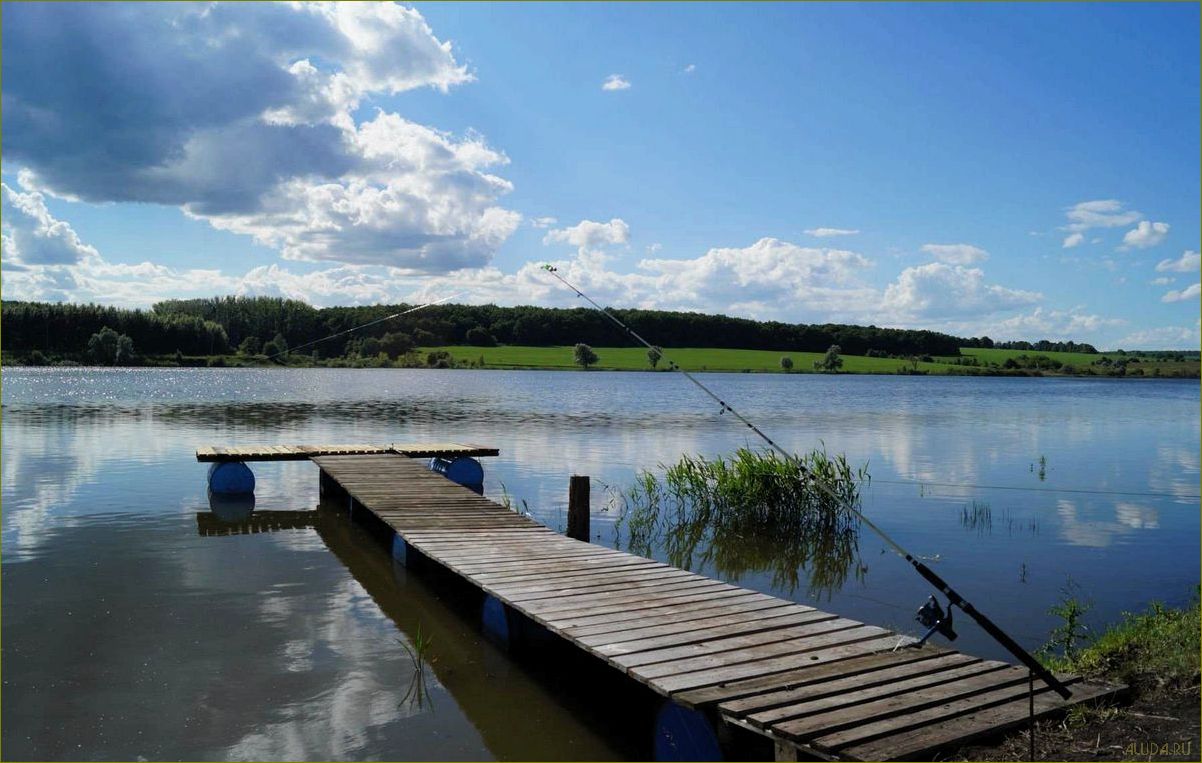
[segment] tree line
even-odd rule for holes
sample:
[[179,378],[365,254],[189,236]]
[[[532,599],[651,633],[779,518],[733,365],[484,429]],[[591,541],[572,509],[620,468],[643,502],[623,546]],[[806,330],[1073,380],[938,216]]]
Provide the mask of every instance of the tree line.
[[[5,351],[24,355],[36,350],[51,356],[84,355],[92,337],[106,327],[129,337],[138,354],[220,355],[241,349],[245,355],[295,347],[406,310],[408,304],[318,308],[301,301],[275,297],[229,297],[162,301],[145,311],[92,305],[3,302],[0,327]],[[848,355],[925,356],[957,356],[961,347],[1009,347],[1037,350],[1068,349],[1094,353],[1092,346],[1072,342],[996,343],[987,337],[964,338],[933,331],[836,324],[794,324],[697,313],[615,309],[611,312],[637,332],[663,346],[825,352],[836,344]],[[325,341],[304,351],[318,359],[403,353],[414,347],[457,345],[492,346],[496,344],[550,346],[585,344],[611,347],[628,341],[609,319],[595,310],[448,304],[436,306]]]

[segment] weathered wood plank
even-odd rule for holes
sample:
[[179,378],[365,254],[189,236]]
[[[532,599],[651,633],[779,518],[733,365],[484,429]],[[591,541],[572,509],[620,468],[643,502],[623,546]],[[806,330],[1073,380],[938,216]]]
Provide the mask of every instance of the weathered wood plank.
[[[1008,702],[930,725],[881,737],[873,741],[844,748],[843,753],[862,760],[921,760],[941,748],[953,744],[964,745],[987,735],[995,735],[1027,724],[1029,717],[1028,698],[1024,695]],[[1117,687],[1096,683],[1078,683],[1073,686],[1072,704],[1090,701],[1115,694]],[[1066,710],[1069,704],[1053,692],[1047,691],[1034,696],[1036,719]]]
[[763,692],[778,690],[788,690],[845,676],[866,675],[884,668],[928,660],[952,652],[927,645],[921,648],[907,648],[895,651],[891,649],[866,655],[854,656],[817,665],[807,664],[757,677],[729,681],[701,688],[683,691],[673,696],[676,701],[687,707],[697,707],[747,697],[754,697]]
[[[982,711],[1019,700],[1027,700],[1028,688],[1024,681],[1019,683],[939,703],[932,703],[914,711],[847,727],[833,733],[821,732],[811,740],[811,744],[830,751],[875,740],[897,732],[927,728],[936,723],[943,723],[968,714]],[[1036,697],[1051,690],[1037,680],[1036,685]],[[1080,681],[1075,678],[1065,678],[1066,685],[1074,685]]]
[[449,443],[414,443],[407,444],[359,445],[353,444],[283,445],[276,444],[232,447],[198,446],[195,453],[197,460],[203,462],[239,460],[245,461],[306,460],[315,457],[342,454],[384,455],[393,454],[411,458],[452,457],[464,456],[475,457],[499,456],[499,449],[471,444]]
[[723,702],[718,706],[721,712],[731,715],[741,716],[846,691],[893,683],[903,680],[934,673],[940,674],[950,669],[983,662],[980,658],[953,652],[920,661],[909,661],[898,664],[890,662],[877,669],[845,675],[832,672],[824,678],[813,678],[798,686],[776,689],[760,688],[758,692],[746,697]]
[[[709,619],[709,625],[703,621],[694,623],[692,628],[664,634],[643,637],[627,638],[623,633],[603,635],[577,639],[583,644],[598,646],[598,652],[611,656],[648,652],[654,652],[660,655],[666,653],[659,650],[680,649],[682,653],[690,647],[730,636],[750,636],[762,634],[781,634],[780,638],[788,638],[797,634],[793,631],[788,631],[788,627],[826,621],[833,622],[838,620],[836,615],[814,610],[806,611],[791,611],[766,618],[746,617],[727,615]],[[644,659],[654,660],[653,655]]]
[[867,687],[859,686],[861,677],[840,680],[809,688],[810,696],[791,703],[746,715],[746,719],[755,726],[761,727],[774,725],[784,721],[805,716],[832,712],[837,709],[856,705],[921,689],[941,688],[957,680],[992,673],[1007,667],[1005,663],[993,661],[978,661],[927,674],[894,680]]
[[649,616],[635,616],[629,619],[615,620],[611,619],[593,624],[572,627],[569,632],[573,638],[580,639],[626,632],[632,638],[666,635],[691,629],[696,621],[711,624],[716,620],[735,615],[762,617],[773,617],[795,611],[813,611],[808,607],[762,595],[758,599],[753,596],[731,603],[715,602],[704,608],[683,609],[677,612],[658,612]]
[[798,741],[821,735],[825,747],[839,746],[870,737],[880,732],[904,728],[917,724],[918,720],[941,716],[922,712],[932,708],[949,708],[954,705],[967,711],[979,706],[985,707],[1007,692],[1017,689],[1022,696],[1027,692],[1027,669],[1011,666],[985,674],[953,680],[937,686],[912,691],[902,695],[872,700],[848,707],[843,707],[770,725],[773,732]]
[[[690,708],[716,704],[720,717],[743,728],[768,735],[788,753],[800,746],[823,755],[880,758],[921,753],[1012,722],[1025,689],[1025,671],[938,648],[898,648],[914,639],[616,550],[568,539],[530,519],[433,474],[400,445],[391,444],[387,453],[377,453],[374,446],[340,446],[346,454],[312,459],[357,502],[397,530],[412,547],[532,619],[660,693]],[[293,457],[324,446],[294,446],[267,454],[271,457]],[[1037,699],[1051,710],[1065,705],[1044,689]],[[425,443],[423,447],[450,449],[455,443]],[[218,457],[219,451],[210,445],[200,455]]]
[[781,630],[792,635],[785,637],[774,631],[634,654],[615,658],[616,663],[636,670],[643,677],[652,678],[728,666],[743,662],[750,662],[813,651],[823,647],[859,642],[891,635],[889,631],[875,626],[868,626],[843,618]]
[[794,669],[804,664],[815,665],[892,649],[897,640],[894,635],[807,653],[789,654],[773,658],[663,677],[649,684],[654,688],[667,694],[716,685],[740,679],[751,678]]

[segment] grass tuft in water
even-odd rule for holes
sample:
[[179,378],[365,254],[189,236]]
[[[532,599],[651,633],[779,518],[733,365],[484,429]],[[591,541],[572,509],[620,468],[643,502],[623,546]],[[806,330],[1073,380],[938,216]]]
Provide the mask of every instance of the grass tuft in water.
[[860,579],[865,568],[859,563],[858,548],[859,520],[849,507],[860,509],[859,486],[870,479],[866,467],[853,469],[843,455],[830,456],[822,449],[791,458],[744,448],[727,458],[710,459],[686,455],[670,466],[660,465],[658,474],[643,470],[629,489],[616,495],[623,509],[617,522],[618,544],[625,531],[628,550],[649,557],[657,547],[666,553],[669,563],[687,569],[710,567],[723,579],[736,580],[749,571],[770,571],[773,587],[794,591],[800,584],[803,571],[811,595],[828,595],[842,586],[851,571]]
[[430,648],[432,644],[432,636],[424,633],[419,622],[410,643],[396,639],[411,659],[413,667],[413,674],[408,688],[401,701],[401,705],[410,704],[419,709],[433,704],[426,682],[426,666],[434,660],[430,656]]
[[991,533],[992,529],[992,511],[989,503],[979,503],[974,500],[971,504],[971,509],[967,504],[961,512],[961,524],[965,529],[974,530],[979,534]]

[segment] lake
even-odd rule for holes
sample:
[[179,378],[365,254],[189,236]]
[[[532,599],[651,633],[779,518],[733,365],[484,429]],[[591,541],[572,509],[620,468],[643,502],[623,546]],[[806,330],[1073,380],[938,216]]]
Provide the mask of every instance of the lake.
[[[477,618],[439,583],[401,569],[353,523],[327,518],[272,532],[214,537],[198,533],[198,515],[209,511],[204,466],[193,459],[196,446],[341,442],[466,441],[499,447],[502,456],[484,460],[486,496],[508,499],[554,529],[565,527],[569,474],[592,476],[594,543],[625,544],[613,491],[628,487],[637,473],[687,454],[723,455],[758,441],[683,378],[669,373],[413,370],[3,369],[2,525],[3,755],[4,759],[611,759],[647,756],[651,739],[621,734],[624,709],[581,697],[581,687],[530,655],[508,655],[482,637]],[[1092,604],[1087,621],[1096,628],[1154,600],[1182,605],[1199,584],[1199,385],[1198,381],[711,374],[702,380],[785,447],[843,453],[873,477],[863,493],[864,512],[1029,649],[1043,644],[1057,620],[1046,612],[1068,591]],[[864,527],[856,570],[835,590],[783,583],[770,569],[721,569],[730,581],[917,636],[913,615],[931,588]],[[308,510],[318,503],[317,468],[308,462],[256,463],[256,510]],[[407,695],[413,667],[405,650],[419,631],[432,638],[429,695],[420,704]],[[1005,653],[964,616],[955,648],[1004,659]]]

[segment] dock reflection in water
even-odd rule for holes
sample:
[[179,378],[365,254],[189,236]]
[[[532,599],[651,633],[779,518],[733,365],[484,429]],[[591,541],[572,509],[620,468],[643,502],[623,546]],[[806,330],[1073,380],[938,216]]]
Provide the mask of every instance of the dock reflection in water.
[[[396,707],[397,716],[427,715],[434,719],[448,712],[461,712],[480,736],[488,753],[500,760],[641,759],[651,754],[651,722],[658,700],[648,691],[563,644],[539,644],[539,654],[511,653],[487,640],[480,631],[480,592],[434,564],[410,570],[392,560],[386,538],[330,506],[311,511],[261,511],[228,521],[209,512],[196,513],[197,529],[202,536],[261,533],[286,528],[310,527],[400,633],[396,653],[409,656],[422,652],[422,674],[407,667],[394,673],[401,698]],[[409,758],[405,751],[386,752],[387,757]],[[418,639],[430,645],[419,650]]]

